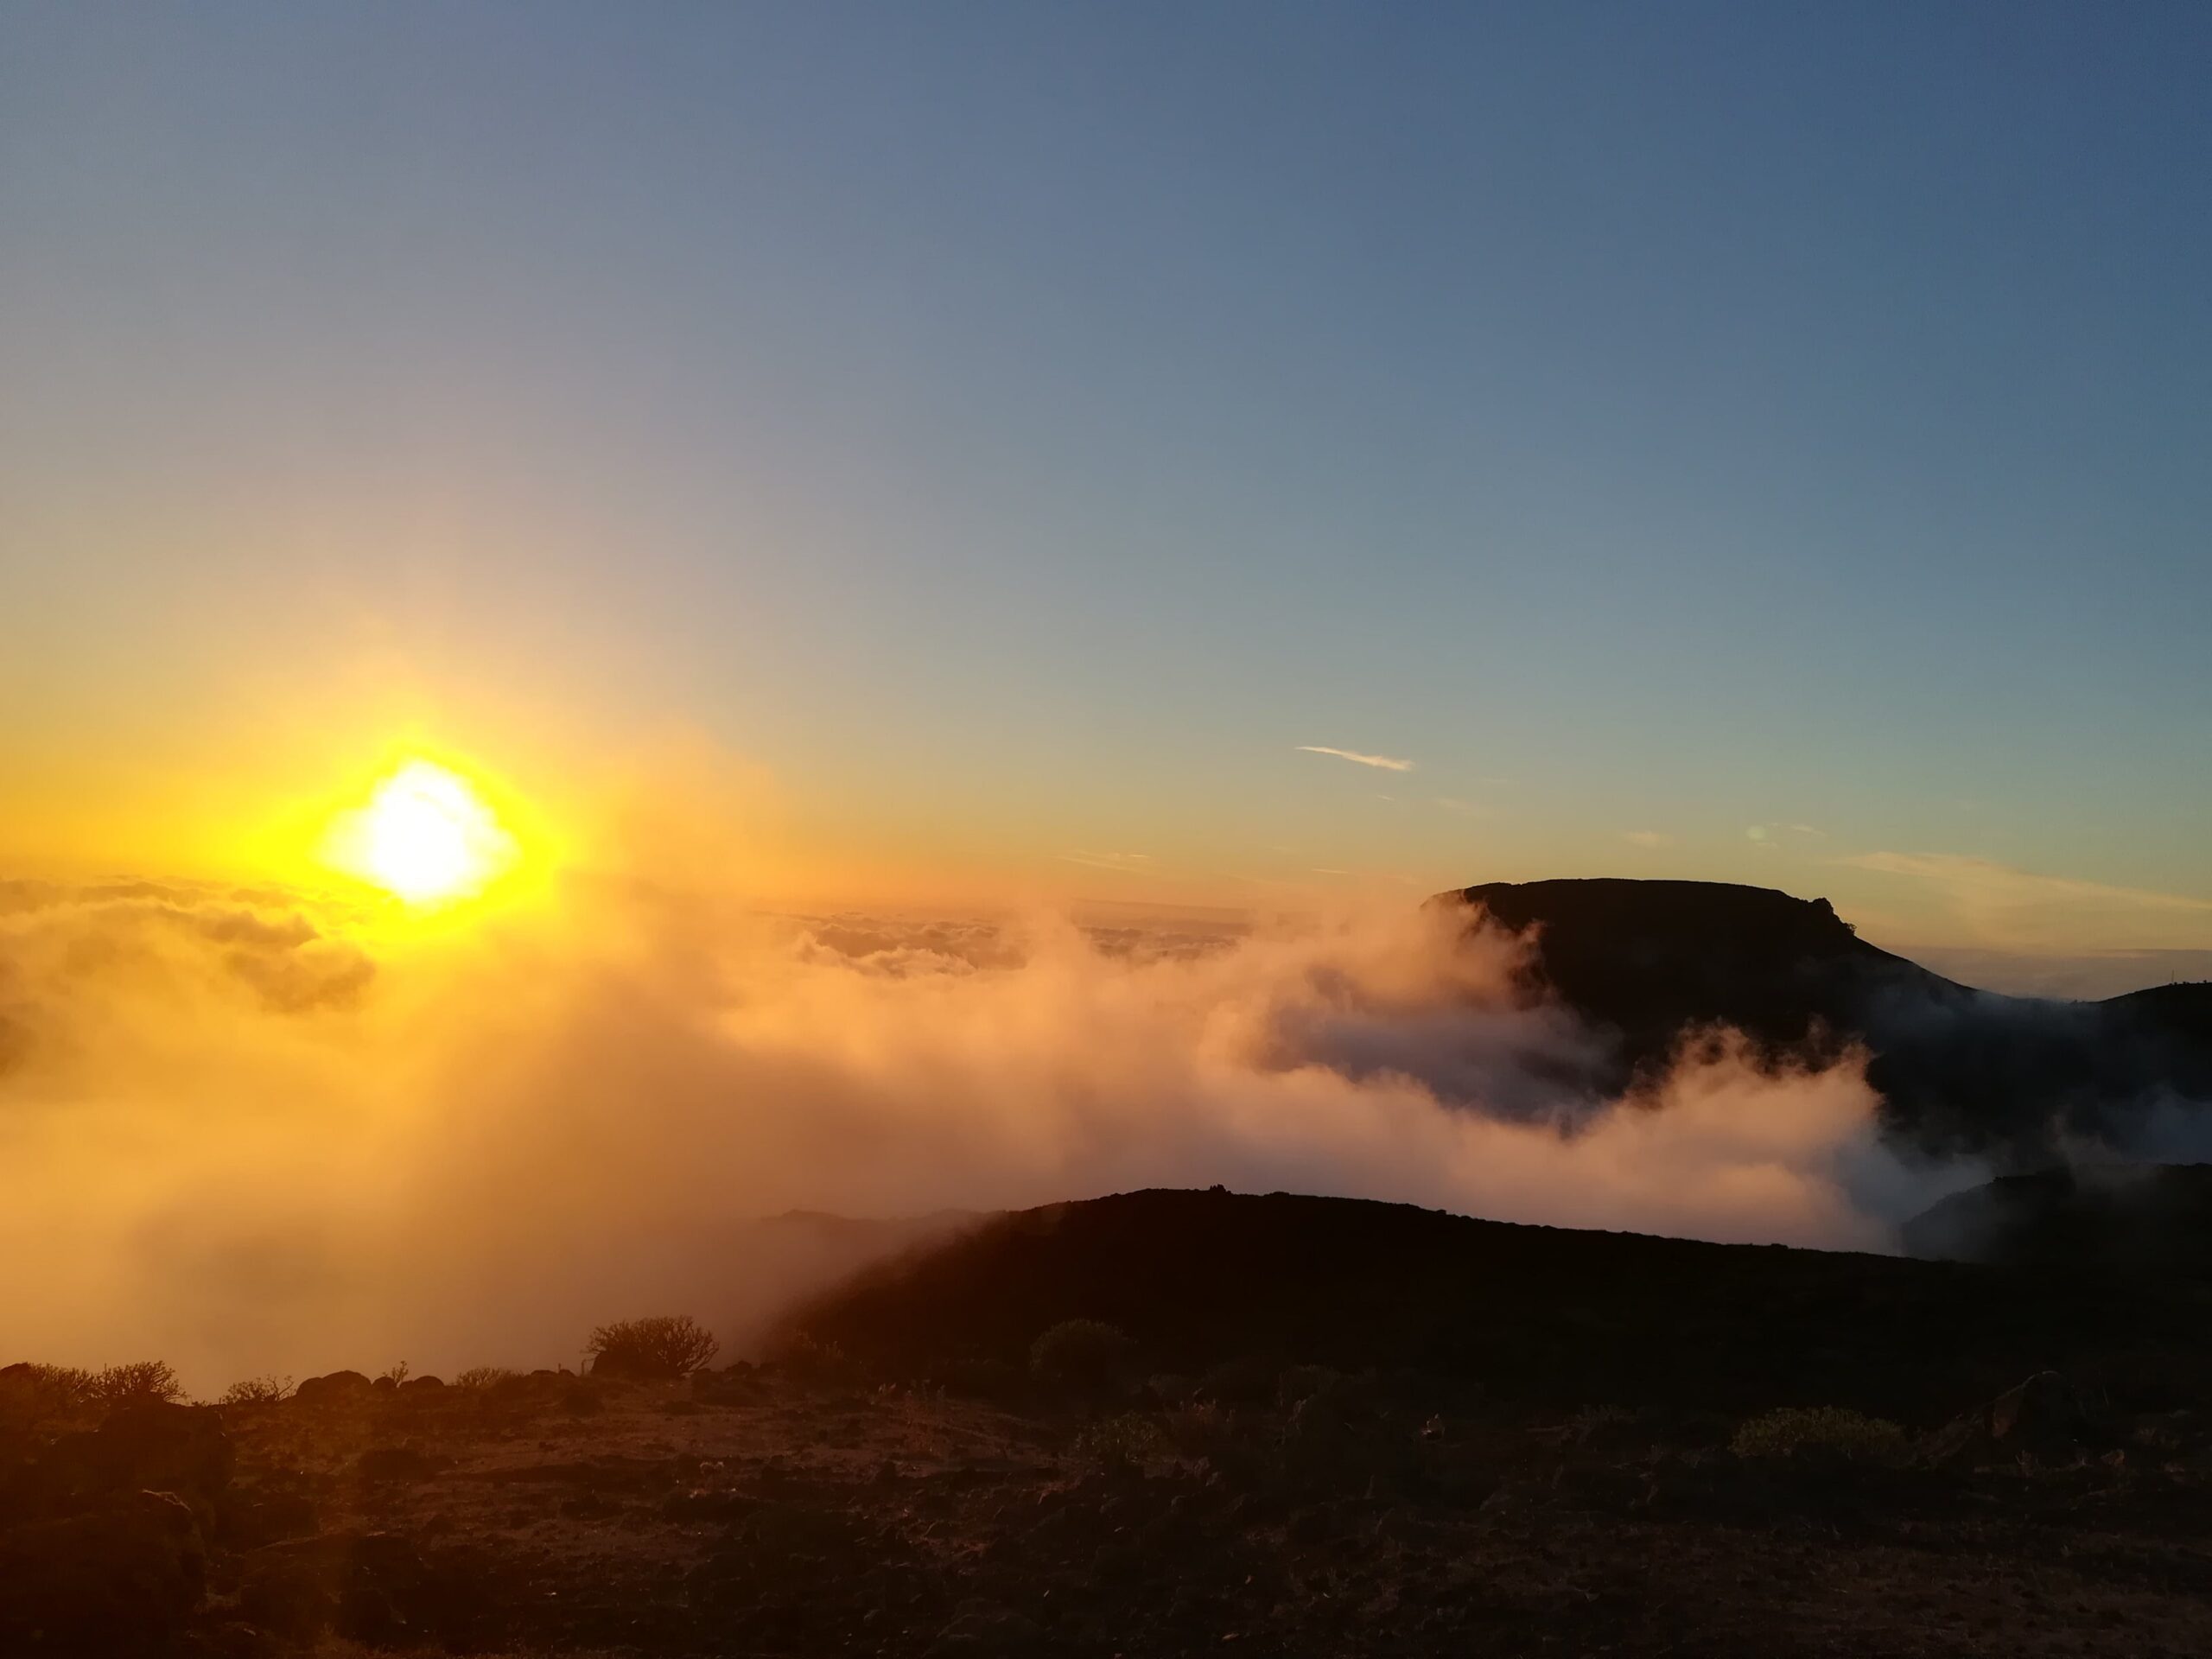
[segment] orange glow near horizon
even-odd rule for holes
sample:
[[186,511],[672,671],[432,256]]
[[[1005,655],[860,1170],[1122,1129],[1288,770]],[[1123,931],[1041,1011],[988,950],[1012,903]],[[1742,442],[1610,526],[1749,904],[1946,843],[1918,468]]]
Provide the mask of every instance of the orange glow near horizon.
[[447,767],[420,759],[408,761],[376,785],[365,806],[339,815],[323,845],[323,861],[330,867],[383,888],[414,908],[434,908],[478,894],[513,868],[520,855],[516,839],[469,782]]

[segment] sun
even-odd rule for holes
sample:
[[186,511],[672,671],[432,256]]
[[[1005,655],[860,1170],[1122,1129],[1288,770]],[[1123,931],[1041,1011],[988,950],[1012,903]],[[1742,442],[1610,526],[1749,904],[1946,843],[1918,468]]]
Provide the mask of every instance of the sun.
[[515,864],[518,850],[515,839],[467,779],[431,761],[410,760],[376,785],[365,805],[340,816],[333,825],[324,855],[331,865],[384,888],[410,906],[427,907],[449,903],[480,892]]

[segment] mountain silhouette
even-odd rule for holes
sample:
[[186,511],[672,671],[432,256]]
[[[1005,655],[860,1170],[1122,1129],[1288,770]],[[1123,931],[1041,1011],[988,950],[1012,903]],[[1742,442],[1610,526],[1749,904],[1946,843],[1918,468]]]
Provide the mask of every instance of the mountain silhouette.
[[1974,1154],[2015,1172],[2044,1167],[2084,1144],[2118,1155],[2154,1155],[2167,1139],[2212,1140],[2212,983],[2162,986],[2094,1002],[2008,996],[1965,986],[1862,940],[1828,902],[1748,886],[1690,881],[1591,879],[1483,884],[1438,897],[1473,912],[1472,926],[1509,930],[1530,945],[1523,991],[1533,1000],[1555,996],[1606,1035],[1611,1045],[1610,1088],[1624,1090],[1664,1071],[1685,1042],[1719,1027],[1738,1029],[1772,1055],[1824,1063],[1861,1046],[1890,1135],[1934,1154]]

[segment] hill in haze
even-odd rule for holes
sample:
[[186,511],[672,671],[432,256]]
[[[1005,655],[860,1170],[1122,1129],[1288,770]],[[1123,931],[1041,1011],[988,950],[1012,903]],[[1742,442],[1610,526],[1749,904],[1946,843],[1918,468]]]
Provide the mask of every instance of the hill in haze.
[[2094,1002],[2000,995],[1961,984],[1863,941],[1827,902],[1747,886],[1688,881],[1599,879],[1480,884],[1439,898],[1469,907],[1477,927],[1503,927],[1531,943],[1526,988],[1530,997],[1554,996],[1612,1038],[1615,1089],[1662,1069],[1685,1038],[1704,1027],[1733,1026],[1775,1052],[1826,1061],[1856,1043],[1869,1051],[1868,1080],[1883,1097],[1886,1128],[1931,1154],[1974,1153],[2013,1170],[2040,1167],[2080,1143],[2152,1157],[2212,1138],[2212,984],[2166,985]]

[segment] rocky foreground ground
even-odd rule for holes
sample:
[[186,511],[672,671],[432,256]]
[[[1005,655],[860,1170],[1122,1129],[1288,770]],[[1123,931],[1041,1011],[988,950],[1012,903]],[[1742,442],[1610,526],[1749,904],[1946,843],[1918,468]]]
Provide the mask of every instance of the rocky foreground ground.
[[0,1370],[0,1653],[259,1659],[365,1653],[662,1656],[823,1654],[1313,1655],[2201,1655],[2212,1651],[2212,1283],[2197,1275],[1980,1267],[1510,1227],[1389,1205],[1213,1192],[1140,1193],[987,1219],[868,1272],[790,1314],[763,1363],[667,1377],[480,1373],[448,1382],[334,1374],[282,1398],[214,1406],[88,1403],[20,1367]]
[[652,1656],[825,1653],[1315,1654],[2200,1654],[2212,1649],[2212,1425],[2189,1411],[2115,1417],[2051,1376],[1901,1440],[1785,1417],[1771,1444],[1751,1444],[1740,1422],[1599,1408],[1559,1414],[1420,1395],[1419,1383],[1247,1363],[1202,1379],[1164,1378],[1116,1400],[992,1402],[777,1369],[706,1372],[684,1382],[612,1383],[550,1374],[474,1389],[340,1381],[301,1401],[242,1408],[128,1407],[97,1427],[18,1427],[11,1441],[0,1554],[0,1652],[225,1656],[441,1653]]

